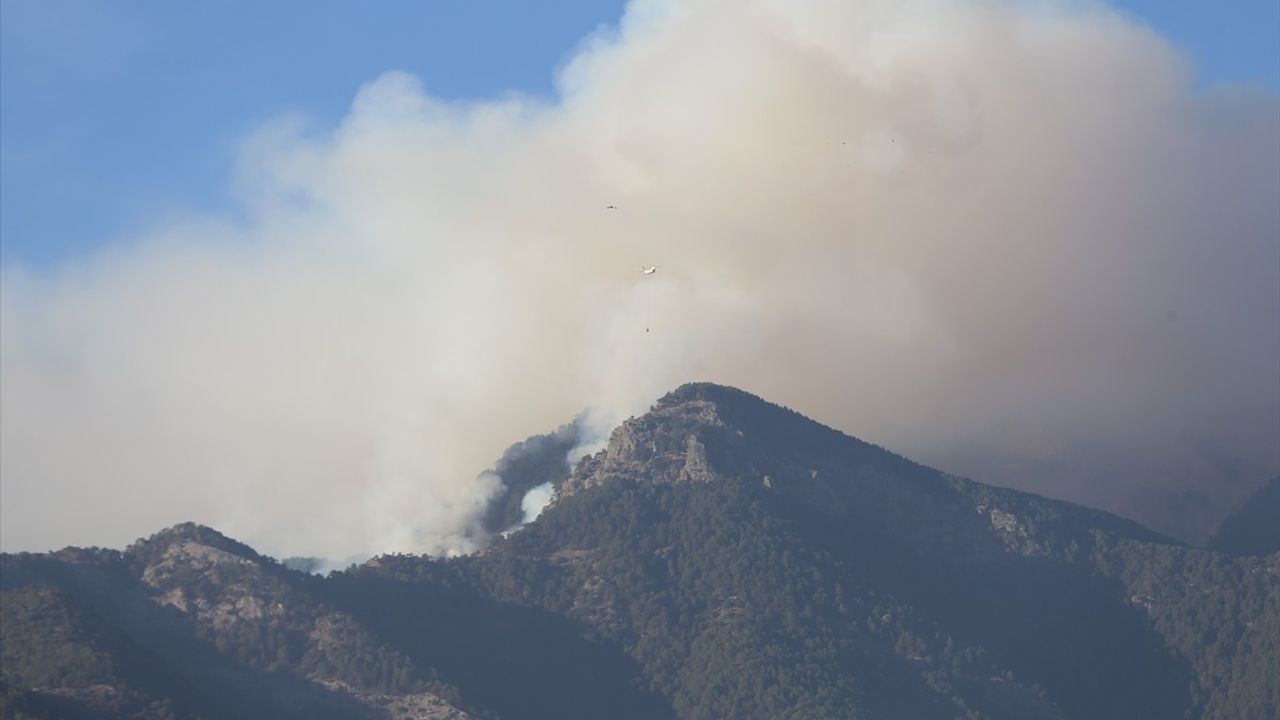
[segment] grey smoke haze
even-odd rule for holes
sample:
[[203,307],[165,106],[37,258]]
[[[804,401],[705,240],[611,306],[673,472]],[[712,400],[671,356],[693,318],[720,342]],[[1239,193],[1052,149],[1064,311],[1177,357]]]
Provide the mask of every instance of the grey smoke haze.
[[[490,498],[485,514],[480,520],[480,526],[490,535],[511,530],[528,522],[542,510],[550,499],[551,489],[567,478],[580,455],[580,447],[605,441],[613,427],[600,425],[592,421],[590,413],[582,413],[571,422],[564,424],[551,433],[535,435],[512,445],[506,449],[488,473],[494,474],[499,482],[498,491]],[[536,492],[536,488],[544,485],[548,487]]]
[[283,120],[244,142],[238,187],[249,219],[196,219],[45,274],[5,267],[0,299],[2,490],[0,541],[6,550],[124,542],[182,519],[208,523],[274,554],[339,557],[383,551],[467,552],[485,540],[477,524],[501,480],[482,471],[513,441],[552,429],[587,405],[612,423],[693,378],[737,385],[856,435],[945,468],[1123,512],[1188,537],[1202,537],[1221,511],[1280,467],[1280,99],[1257,90],[1196,90],[1186,60],[1150,31],[1095,5],[938,2],[635,1],[618,27],[590,39],[562,71],[555,104],[514,97],[474,103],[440,102],[414,77],[391,71],[360,89],[345,120],[329,133],[305,134]]

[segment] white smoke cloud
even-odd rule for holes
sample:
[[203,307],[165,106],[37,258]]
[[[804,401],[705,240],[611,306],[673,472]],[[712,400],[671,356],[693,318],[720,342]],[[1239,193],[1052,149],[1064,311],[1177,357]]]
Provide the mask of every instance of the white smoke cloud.
[[553,428],[588,405],[615,422],[687,379],[736,384],[865,438],[955,470],[1120,511],[1193,537],[1228,504],[1280,467],[1280,217],[1280,100],[1259,90],[1194,90],[1185,60],[1153,33],[1095,5],[980,2],[634,1],[616,30],[593,37],[563,71],[555,104],[515,97],[472,103],[442,102],[408,74],[391,71],[358,91],[349,114],[334,131],[308,137],[283,120],[245,141],[238,187],[249,219],[191,221],[44,274],[7,266],[0,289],[1,541],[5,549],[122,543],[162,526],[186,519],[207,522],[275,554],[341,556],[384,551],[467,552],[486,541],[476,522],[501,481],[477,474],[514,440]]
[[523,525],[535,520],[550,503],[554,494],[554,487],[550,481],[531,488],[522,499],[521,504],[523,515]]

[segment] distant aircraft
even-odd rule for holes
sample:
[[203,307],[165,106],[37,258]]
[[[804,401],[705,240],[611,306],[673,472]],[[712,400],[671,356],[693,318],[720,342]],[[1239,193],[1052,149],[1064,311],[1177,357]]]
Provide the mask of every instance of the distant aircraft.
[[607,205],[605,209],[608,210],[616,210],[619,208],[615,205]]
[[[650,297],[646,303],[646,323],[645,332],[650,333],[650,321],[652,313],[651,306],[652,301]],[[646,276],[654,275],[659,266],[641,266],[642,273]]]

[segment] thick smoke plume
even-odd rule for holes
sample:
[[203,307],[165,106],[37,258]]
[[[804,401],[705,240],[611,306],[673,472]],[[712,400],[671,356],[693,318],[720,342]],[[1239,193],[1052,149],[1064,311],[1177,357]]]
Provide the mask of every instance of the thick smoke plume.
[[245,142],[238,186],[246,217],[190,221],[47,273],[5,268],[2,296],[3,546],[7,549],[121,543],[178,520],[205,521],[274,553],[342,557],[366,551],[467,552],[485,541],[481,521],[502,480],[482,471],[514,440],[549,429],[588,406],[616,421],[687,379],[738,385],[857,435],[951,470],[1121,512],[1196,540],[1228,507],[1280,468],[1280,100],[1262,91],[1196,89],[1187,60],[1149,30],[1096,5],[929,1],[635,0],[618,26],[589,39],[562,71],[555,103],[513,97],[469,104],[432,98],[429,83],[392,71],[362,87],[339,128],[310,135],[282,121]]

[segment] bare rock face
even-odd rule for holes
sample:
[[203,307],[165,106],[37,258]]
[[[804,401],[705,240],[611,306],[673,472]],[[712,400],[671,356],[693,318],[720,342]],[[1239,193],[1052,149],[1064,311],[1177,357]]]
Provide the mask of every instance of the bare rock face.
[[251,560],[217,548],[189,540],[185,540],[172,544],[164,553],[160,561],[147,566],[143,574],[143,581],[156,587],[163,583],[164,578],[181,568],[193,571],[207,571],[222,566],[248,566],[253,564]]
[[1017,516],[999,508],[979,504],[976,508],[977,513],[988,517],[992,531],[998,536],[1009,550],[1025,556],[1042,556],[1050,554],[1032,535]]
[[[142,570],[141,579],[144,584],[155,590],[154,601],[194,616],[200,622],[220,631],[242,623],[256,623],[273,614],[283,614],[283,606],[269,598],[265,588],[275,590],[277,583],[264,573],[255,560],[196,540],[177,538]],[[202,578],[200,583],[191,583],[193,577]]]
[[392,720],[469,720],[472,716],[460,710],[433,694],[427,693],[419,693],[403,696],[379,696],[375,698],[363,698],[373,706],[386,708]]
[[678,400],[673,393],[662,400],[646,415],[628,420],[615,430],[606,449],[595,456],[583,460],[560,488],[560,494],[564,496],[618,477],[662,483],[685,482],[705,482],[715,479],[717,472],[708,455],[707,444],[718,439],[711,436],[724,434],[726,426],[718,414],[718,405],[707,399]]

